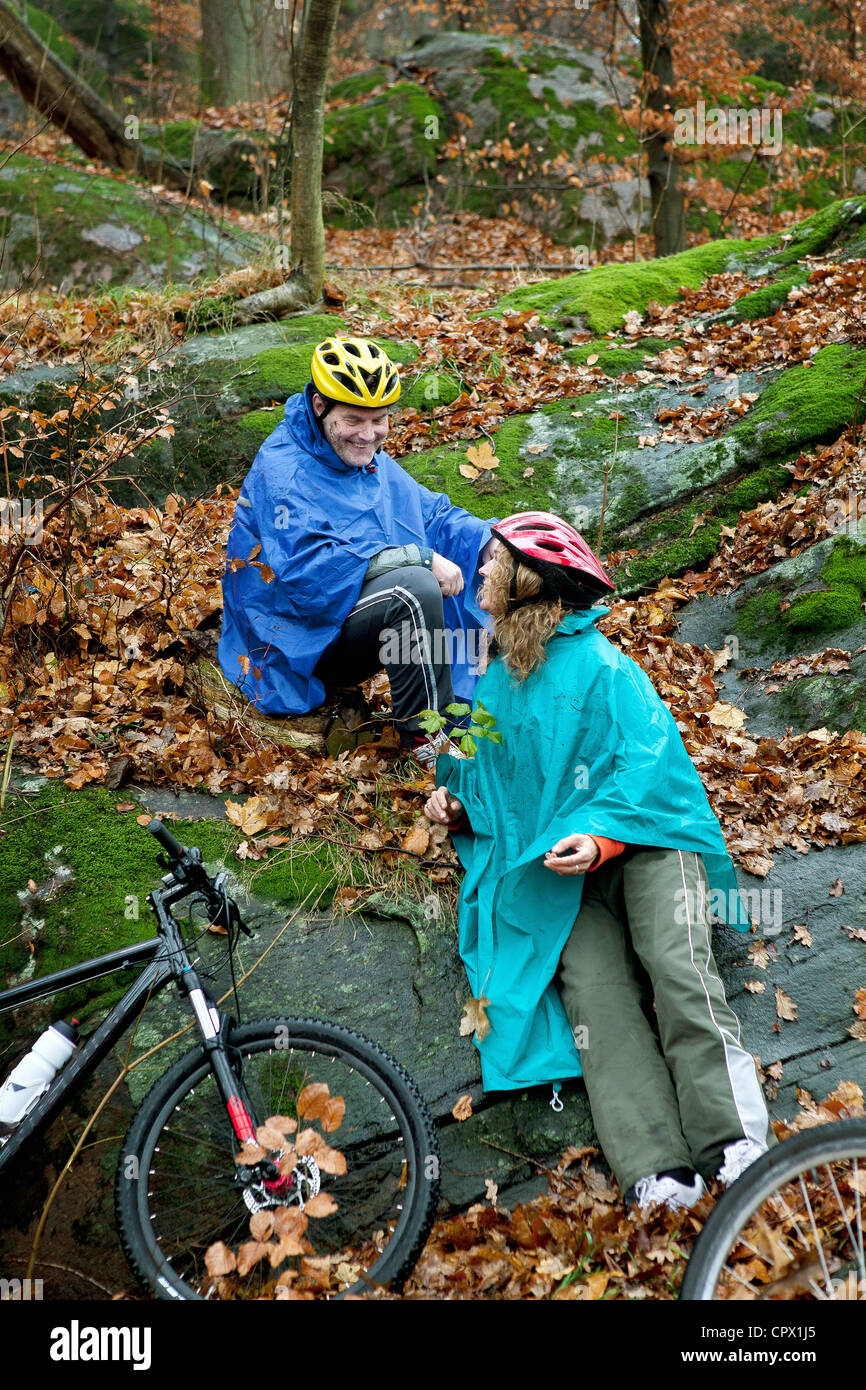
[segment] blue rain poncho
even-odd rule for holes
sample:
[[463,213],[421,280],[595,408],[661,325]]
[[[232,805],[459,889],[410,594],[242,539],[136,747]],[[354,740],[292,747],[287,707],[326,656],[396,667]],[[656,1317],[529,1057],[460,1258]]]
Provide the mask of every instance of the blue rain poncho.
[[512,1089],[581,1075],[579,1056],[554,979],[559,959],[578,914],[584,876],[559,875],[543,866],[544,854],[569,833],[593,834],[629,844],[702,853],[714,912],[743,931],[749,926],[721,829],[673,719],[643,670],[596,629],[593,622],[611,610],[598,607],[566,616],[546,645],[547,660],[520,683],[501,656],[493,660],[474,694],[495,717],[502,744],[481,738],[474,759],[459,760],[442,754],[437,761],[436,785],[443,785],[464,804],[472,832],[451,832],[464,872],[459,899],[459,947],[474,997],[487,997],[490,1031],[479,1045],[484,1090]]
[[[321,433],[312,411],[312,385],[286,402],[284,420],[263,443],[242,486],[228,540],[226,569],[223,578],[223,623],[218,655],[223,674],[263,711],[272,714],[304,713],[323,704],[325,687],[313,673],[320,658],[334,642],[359,595],[371,557],[386,548],[413,543],[433,549],[461,567],[465,586],[461,594],[443,599],[444,624],[449,636],[453,688],[457,700],[470,700],[478,677],[474,663],[485,616],[477,605],[479,555],[491,536],[490,525],[418,483],[381,449],[367,468],[344,464]],[[258,545],[251,562],[232,570],[232,560],[246,561]],[[269,583],[263,577],[263,563],[274,573]]]

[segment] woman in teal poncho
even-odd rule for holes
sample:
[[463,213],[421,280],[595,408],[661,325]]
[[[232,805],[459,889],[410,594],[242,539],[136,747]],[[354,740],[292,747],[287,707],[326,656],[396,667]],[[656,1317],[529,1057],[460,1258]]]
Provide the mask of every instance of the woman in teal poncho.
[[[499,549],[484,567],[479,603],[494,619],[493,657],[475,696],[495,717],[501,743],[484,738],[472,759],[439,757],[436,788],[424,809],[430,818],[449,825],[465,872],[460,894],[459,941],[474,997],[484,999],[489,1031],[477,1040],[486,1090],[519,1088],[583,1074],[600,1142],[626,1197],[644,1207],[657,1200],[674,1207],[693,1204],[703,1192],[703,1177],[731,1181],[773,1141],[753,1059],[742,1043],[738,1022],[727,1004],[709,943],[712,912],[739,929],[748,927],[720,827],[670,713],[639,666],[595,629],[594,621],[610,610],[592,605],[613,587],[580,535],[560,518],[534,511],[506,519],[492,529]],[[659,1039],[650,1021],[653,1006]]]

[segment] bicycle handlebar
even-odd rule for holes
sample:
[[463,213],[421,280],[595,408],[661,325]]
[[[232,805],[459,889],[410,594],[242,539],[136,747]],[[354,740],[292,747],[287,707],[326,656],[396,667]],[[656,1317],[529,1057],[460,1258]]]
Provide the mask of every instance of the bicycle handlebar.
[[149,823],[147,829],[156,838],[172,859],[180,859],[185,852],[185,848],[173,835],[165,824],[157,818],[153,818]]

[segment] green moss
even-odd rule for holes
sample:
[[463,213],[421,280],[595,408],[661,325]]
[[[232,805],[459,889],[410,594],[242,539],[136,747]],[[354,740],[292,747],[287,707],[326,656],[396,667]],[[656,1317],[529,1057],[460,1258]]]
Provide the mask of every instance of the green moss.
[[[59,26],[55,18],[42,9],[29,4],[26,7],[26,22],[56,57],[75,73],[79,72],[82,66],[79,51]],[[87,83],[104,96],[106,92],[107,85],[103,74],[98,69],[84,73]]]
[[413,408],[423,412],[433,411],[437,406],[451,404],[461,393],[461,385],[449,374],[432,371],[426,371],[413,378],[406,378],[397,409]]
[[606,534],[605,542],[609,551],[636,547],[641,553],[610,572],[619,590],[631,591],[637,588],[652,587],[661,579],[704,567],[718,550],[722,526],[731,527],[736,525],[741,512],[750,510],[761,501],[775,496],[790,483],[790,474],[783,467],[771,465],[746,476],[723,488],[709,499],[704,493],[684,504],[648,518],[642,523],[637,536],[619,530]]
[[[453,443],[402,457],[399,463],[418,481],[435,492],[446,492],[452,503],[484,519],[542,506],[547,509],[555,483],[555,467],[552,459],[528,456],[520,451],[530,437],[529,417],[519,416],[506,420],[492,436],[495,453],[500,462],[498,469],[485,472],[475,480],[467,480],[459,472],[460,466],[469,463],[466,444]],[[523,471],[531,466],[534,470],[530,479],[523,479]]]
[[743,82],[740,94],[742,98],[750,95],[750,89],[759,96],[768,92],[783,97],[788,95],[788,90],[783,83],[767,79],[756,74],[752,74]]
[[608,376],[615,377],[624,373],[634,372],[648,367],[647,358],[651,360],[661,352],[683,343],[680,338],[660,339],[648,337],[639,339],[634,343],[612,342],[608,339],[597,339],[577,347],[566,350],[562,355],[567,359],[583,366],[591,356],[598,355],[598,361],[595,365]]
[[726,439],[765,459],[788,453],[792,448],[835,438],[839,431],[851,422],[866,381],[866,349],[855,349],[844,342],[823,347],[811,361],[811,365],[801,364],[787,370],[766,389],[747,416],[728,432]]
[[[447,492],[453,503],[485,519],[527,509],[558,510],[568,516],[575,493],[599,486],[605,462],[612,458],[616,441],[622,469],[622,457],[636,446],[636,437],[627,420],[616,422],[609,418],[613,406],[604,392],[550,403],[531,415],[509,417],[491,437],[499,467],[469,481],[458,472],[461,465],[472,462],[467,453],[467,445],[452,443],[402,457],[401,465],[420,482],[435,491]],[[633,469],[635,486],[641,475]]]
[[866,548],[862,548],[846,536],[837,539],[821,572],[821,579],[830,586],[828,591],[806,594],[796,600],[785,615],[788,626],[800,630],[823,631],[840,630],[857,623],[862,616],[861,604],[866,591]]
[[201,132],[205,127],[202,122],[194,120],[168,121],[160,125],[150,125],[143,127],[147,137],[168,155],[182,163],[189,164]]
[[806,271],[799,271],[781,280],[774,281],[760,289],[739,298],[724,317],[729,317],[735,321],[752,321],[773,315],[785,304],[789,291],[795,286],[802,285],[808,281],[810,274]]
[[563,316],[585,315],[590,329],[601,335],[621,326],[626,312],[635,309],[642,313],[652,298],[663,304],[675,302],[682,286],[697,288],[708,276],[722,271],[734,255],[741,253],[753,243],[738,241],[711,242],[676,255],[644,262],[626,262],[599,266],[552,281],[544,281],[509,292],[489,312],[499,317],[509,309],[523,311],[535,308],[546,322],[554,322]]
[[769,273],[769,267],[779,268],[826,250],[831,244],[857,232],[866,218],[866,198],[836,201],[782,233],[746,240],[712,241],[672,256],[641,262],[627,262],[604,265],[555,280],[543,281],[506,293],[488,313],[500,316],[508,309],[536,309],[546,322],[553,323],[564,316],[584,315],[591,330],[601,335],[620,326],[627,310],[644,311],[651,298],[665,304],[676,301],[681,285],[696,289],[709,275],[740,268],[756,275]]
[[372,197],[375,202],[401,184],[418,181],[433,174],[439,142],[427,134],[444,126],[444,116],[437,102],[421,87],[411,82],[397,82],[384,94],[355,106],[339,108],[326,113],[323,167],[325,184],[333,170],[340,165],[340,189],[347,197],[369,203]]
[[780,233],[767,238],[760,238],[751,244],[751,250],[744,263],[746,269],[755,274],[768,272],[760,267],[769,260],[763,248],[771,252],[770,262],[774,268],[781,268],[801,260],[805,257],[821,254],[835,244],[844,245],[846,239],[857,234],[866,220],[866,198],[848,198],[834,201]]
[[861,616],[861,592],[853,585],[839,584],[829,591],[814,593],[803,596],[794,603],[785,615],[788,627],[799,630],[818,631],[828,631],[844,629],[856,623]]
[[[77,277],[77,288],[97,288],[96,267],[111,265],[111,279],[132,286],[164,284],[183,275],[185,287],[256,255],[264,244],[257,236],[222,228],[222,251],[201,239],[185,208],[159,202],[150,195],[147,184],[128,178],[123,182],[87,171],[77,172],[17,152],[8,159],[3,171],[9,176],[0,181],[0,243],[6,235],[4,266],[7,276],[11,267],[29,268],[38,262],[42,278],[49,284],[58,284],[77,260],[91,268]],[[109,253],[82,237],[82,233],[104,223],[127,227],[142,239],[125,253]],[[14,246],[9,243],[9,216],[16,215],[35,219],[35,229],[16,232]],[[184,275],[184,265],[192,257],[198,265],[204,257],[201,271]],[[81,184],[80,192],[68,188],[58,193],[56,183]]]
[[344,100],[353,101],[367,95],[378,87],[388,83],[393,71],[383,64],[375,68],[342,79],[331,86],[328,93],[328,100]]
[[822,569],[821,575],[825,582],[834,587],[844,585],[856,587],[861,594],[866,596],[866,549],[846,536],[841,536],[835,541],[829,557]]
[[248,434],[257,447],[276,428],[283,418],[283,410],[277,407],[249,412],[240,417],[234,422],[236,427]]
[[786,628],[780,611],[781,595],[777,589],[765,588],[747,599],[739,606],[736,624],[739,631],[762,648],[766,646],[775,646],[786,636]]
[[[672,576],[703,567],[716,552],[720,541],[721,521],[714,520],[699,527],[696,531],[662,547],[653,553],[631,558],[609,573],[618,589],[631,591],[638,588],[653,588],[664,576]],[[612,550],[619,547],[613,537],[607,536],[604,543]]]
[[[158,885],[162,872],[156,861],[158,845],[136,819],[142,808],[122,814],[115,807],[128,796],[93,786],[74,793],[61,782],[51,782],[25,801],[9,796],[0,825],[0,971],[9,982],[25,976],[35,978],[155,936],[154,919],[146,904],[147,895]],[[281,854],[263,864],[241,863],[231,854],[240,834],[228,822],[205,819],[173,823],[172,832],[185,844],[198,846],[211,873],[225,865],[242,887],[266,902],[297,902],[309,893],[328,902],[338,884],[355,873],[351,864],[342,863],[338,878],[329,844],[304,841],[304,853]],[[116,975],[60,995],[50,1006],[56,1017],[72,1007],[80,1018],[115,1001],[129,986],[129,976]],[[34,903],[31,915],[44,923],[33,932],[33,956],[19,938],[21,905],[18,892],[26,892],[28,878],[45,887],[57,865],[70,866],[73,876],[71,887],[45,902]]]
[[806,729],[818,725],[842,732],[851,729],[866,733],[866,682],[846,676],[821,675],[805,677],[785,685],[774,695],[774,703],[788,724]]
[[796,634],[803,632],[821,633],[842,631],[859,623],[863,616],[862,602],[866,592],[866,547],[859,545],[846,536],[836,538],[819,576],[830,588],[806,593],[794,599],[785,611],[781,611],[781,595],[777,590],[761,591],[743,603],[737,625],[761,647],[772,645],[792,646]]

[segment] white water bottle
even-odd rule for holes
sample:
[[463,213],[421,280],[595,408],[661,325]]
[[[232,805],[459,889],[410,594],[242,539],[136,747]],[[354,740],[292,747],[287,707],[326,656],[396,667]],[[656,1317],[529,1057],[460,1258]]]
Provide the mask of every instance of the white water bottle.
[[59,1069],[68,1061],[78,1043],[77,1019],[70,1024],[62,1021],[52,1025],[38,1038],[33,1047],[12,1071],[0,1091],[0,1134],[7,1132],[16,1126],[49,1087]]

